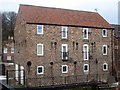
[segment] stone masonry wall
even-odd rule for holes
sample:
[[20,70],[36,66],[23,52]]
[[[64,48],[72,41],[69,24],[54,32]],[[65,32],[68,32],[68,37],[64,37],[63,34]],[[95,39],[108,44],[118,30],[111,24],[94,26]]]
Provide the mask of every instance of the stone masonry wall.
[[[75,74],[76,71],[76,75],[84,75],[82,76],[89,75],[98,74],[101,79],[101,80],[106,81],[110,71],[111,71],[112,56],[111,53],[111,30],[108,30],[108,37],[102,37],[102,29],[92,28],[91,29],[92,32],[89,33],[89,39],[88,41],[84,41],[83,38],[83,28],[81,27],[74,27],[68,26],[68,39],[66,40],[62,40],[61,35],[61,26],[51,25],[44,25],[43,34],[44,35],[37,35],[37,25],[35,24],[26,24],[28,25],[22,24],[20,27],[19,24],[21,23],[16,23],[18,24],[16,28],[15,35],[16,38],[15,43],[16,43],[15,46],[16,57],[15,55],[16,62],[25,68],[26,77],[41,77],[45,76],[48,77],[52,76],[51,71],[51,67],[50,62],[53,62],[53,66],[52,73],[53,71],[53,76],[71,76]],[[69,57],[68,61],[62,61],[61,54],[61,45],[63,44],[68,44],[68,47]],[[90,58],[88,61],[84,61],[83,58],[83,44],[88,44],[89,46],[89,54]],[[37,44],[39,43],[44,44],[44,56],[37,56]],[[44,74],[42,75],[37,75],[37,66],[44,66]],[[103,44],[108,45],[108,55],[105,55],[105,57],[102,53],[102,45],[105,45]],[[64,74],[63,75],[61,70],[62,66],[62,65],[66,65],[64,64],[68,65],[68,73]],[[89,64],[89,73],[84,73],[83,70],[83,65],[85,64]],[[108,63],[108,71],[103,71],[103,63]],[[28,75],[28,69],[27,62],[30,61],[31,61],[32,65],[30,67],[30,71]],[[56,49],[53,47],[51,47],[51,42],[57,42]],[[75,49],[75,47],[73,47],[73,41],[75,44],[78,43],[78,50]],[[91,43],[94,43],[95,41],[96,45],[92,52],[92,47]],[[75,66],[74,61],[78,62],[77,63],[75,68]],[[96,64],[96,59],[98,62],[98,64]],[[106,76],[101,76],[104,75]]]
[[22,64],[23,63],[26,61],[26,55],[27,57],[26,52],[26,23],[22,17],[21,19],[21,14],[20,11],[17,17],[15,28],[14,33],[15,44],[14,51],[14,59],[15,65],[18,64],[19,66],[19,70],[20,68],[20,67]]

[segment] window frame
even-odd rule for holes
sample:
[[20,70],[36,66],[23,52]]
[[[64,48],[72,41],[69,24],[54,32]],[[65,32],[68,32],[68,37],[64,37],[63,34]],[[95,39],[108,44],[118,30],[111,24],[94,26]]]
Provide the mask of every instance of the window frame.
[[[62,73],[68,73],[68,65],[62,65]],[[63,67],[66,67],[66,71],[63,71]]]
[[[108,71],[108,65],[109,64],[105,63],[103,65],[103,71]],[[106,69],[104,69],[104,65],[106,65]]]
[[[38,25],[37,26],[37,34],[43,34],[43,29],[43,25]],[[38,29],[39,26],[41,26],[42,27],[42,31],[40,33]]]
[[[37,66],[37,75],[45,74],[44,73],[44,66]],[[42,72],[40,73],[38,72],[38,68],[42,68]]]
[[[108,53],[108,46],[107,45],[103,45],[102,47],[102,51],[103,55],[107,55]],[[106,50],[106,53],[104,53],[104,46]]]
[[[37,45],[37,56],[43,56],[44,54],[44,45],[40,43],[38,44]],[[40,55],[38,52],[38,46],[41,45],[42,47],[42,53]]]
[[[14,53],[14,48],[12,46],[11,51],[11,53]],[[13,50],[12,51],[12,49],[13,49]]]
[[[7,57],[7,61],[11,61],[12,59],[12,58],[9,54]],[[9,58],[10,58],[10,59],[9,60]]]
[[[107,29],[102,29],[102,35],[103,37],[107,37],[108,35]],[[105,35],[104,33],[105,30]]]
[[[88,39],[89,29],[87,28],[83,28],[83,39],[89,40]],[[86,34],[85,36],[85,32],[86,30]]]
[[[62,59],[64,59],[63,54],[63,47],[65,46],[66,47],[66,51],[64,52],[68,53],[68,44],[62,44],[61,51],[62,49]],[[67,61],[68,57],[68,55],[66,58]]]
[[[8,50],[5,46],[4,51],[4,53],[7,53]],[[5,49],[6,49],[6,50],[5,51]]]
[[15,78],[18,82],[19,74],[19,65],[17,64],[15,64]]
[[[68,27],[62,26],[61,32],[63,33],[61,33],[62,39],[67,39],[68,37]],[[65,37],[63,37],[64,35],[64,27],[65,29]]]
[[[85,60],[89,60],[89,48],[88,44],[84,44],[83,47],[83,59]],[[85,51],[85,47],[87,47],[87,51]],[[86,59],[86,55],[87,53],[87,57]]]
[[[89,64],[84,64],[83,67],[83,71],[86,72],[84,73],[89,72]],[[85,70],[85,66],[87,66],[87,70]]]

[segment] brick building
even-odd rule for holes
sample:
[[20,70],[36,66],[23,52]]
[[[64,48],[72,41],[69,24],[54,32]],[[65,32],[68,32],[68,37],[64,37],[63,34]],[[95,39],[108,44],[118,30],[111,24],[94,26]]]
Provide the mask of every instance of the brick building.
[[115,54],[114,59],[114,70],[115,72],[114,73],[118,81],[120,81],[120,64],[119,66],[120,62],[120,25],[117,25],[113,24],[111,25],[115,28],[114,33],[114,56]]
[[3,71],[3,75],[7,76],[6,75],[6,71],[9,70],[13,70],[14,68],[14,42],[13,37],[10,37],[9,35],[8,40],[2,42],[2,51],[3,49],[2,54],[2,58],[1,62],[3,65],[3,69],[2,67]]
[[[60,84],[64,84],[87,82],[96,81],[107,82],[108,79],[112,71],[113,56],[112,54],[113,46],[112,39],[113,31],[113,27],[101,16],[96,12],[81,11],[56,8],[52,8],[36,6],[26,5],[20,5],[17,18],[16,23],[14,34],[15,42],[15,66],[16,74],[15,72],[16,77],[21,76],[21,81],[20,79],[21,84],[23,84],[22,77],[24,73],[22,72],[19,73],[18,70],[20,70],[24,69],[25,71],[25,79],[27,79],[26,85],[30,86],[38,86],[53,85],[53,83],[56,85]],[[15,79],[18,81],[18,78]]]
[[[2,62],[1,64],[2,60],[2,21],[0,21],[0,75],[2,75]],[[0,12],[0,20],[2,20],[2,16]]]
[[[3,60],[2,61],[7,63],[14,63],[14,40],[13,40],[13,37],[10,37],[10,39],[8,39],[7,41],[3,41]],[[11,38],[12,38],[12,39]]]
[[[2,23],[0,20],[0,56],[0,60],[1,62],[2,50]],[[2,20],[2,16],[0,12],[0,19],[1,20]]]

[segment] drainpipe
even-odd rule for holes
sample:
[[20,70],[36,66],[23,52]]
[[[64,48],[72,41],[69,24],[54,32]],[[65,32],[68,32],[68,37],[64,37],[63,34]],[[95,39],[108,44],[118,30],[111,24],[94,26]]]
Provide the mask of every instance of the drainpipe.
[[51,73],[52,85],[54,85],[54,81],[53,70],[53,62],[50,62],[51,68]]
[[114,34],[113,36],[114,32],[113,30],[115,29],[112,29],[111,34],[111,52],[112,56],[111,54],[112,62],[112,72],[111,74],[113,77],[114,73],[113,75],[114,70],[113,72],[114,68],[113,70],[114,64]]
[[[30,78],[30,68],[32,64],[31,61],[28,61],[27,63],[28,71],[26,80]],[[28,81],[26,81],[26,84],[28,84]],[[25,77],[24,76],[24,78],[25,78]]]
[[77,84],[77,80],[76,71],[76,67],[77,61],[74,61],[74,73],[76,82]]

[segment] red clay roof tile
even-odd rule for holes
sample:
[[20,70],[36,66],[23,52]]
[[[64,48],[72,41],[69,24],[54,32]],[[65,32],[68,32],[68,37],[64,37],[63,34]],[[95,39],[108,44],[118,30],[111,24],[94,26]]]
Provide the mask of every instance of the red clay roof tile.
[[95,12],[80,11],[76,10],[61,9],[59,8],[51,8],[38,6],[26,5],[20,5],[19,14],[20,12],[24,20],[28,23],[39,23],[50,24],[65,25],[76,26],[91,27],[105,28],[109,28],[113,29],[113,28],[102,16]]

